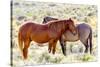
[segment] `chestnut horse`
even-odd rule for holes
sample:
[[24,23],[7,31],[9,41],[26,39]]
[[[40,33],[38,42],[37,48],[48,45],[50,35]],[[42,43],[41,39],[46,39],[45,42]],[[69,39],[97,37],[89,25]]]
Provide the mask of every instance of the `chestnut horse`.
[[[76,34],[76,30],[74,25],[74,21],[70,19],[66,20],[59,20],[51,21],[45,24],[38,24],[31,22],[29,22],[21,26],[19,30],[18,35],[19,46],[22,52],[24,60],[25,59],[27,59],[28,49],[30,45],[30,42],[33,41],[37,42],[38,43],[44,43],[49,42],[48,50],[50,54],[51,50],[52,50],[52,53],[55,54],[56,49],[55,51],[56,44],[59,39],[61,36],[65,31],[65,30],[69,30],[70,31],[74,34]],[[23,44],[24,42],[24,46]]]
[[[68,41],[72,42],[80,40],[84,45],[86,49],[85,50],[86,54],[88,51],[90,45],[90,53],[92,53],[92,28],[88,25],[84,23],[81,24],[77,24],[76,26],[77,34],[75,35],[73,35],[70,31],[66,30],[63,35],[62,35],[60,40],[60,44],[62,48],[63,54],[66,55],[66,41]],[[47,23],[48,21],[55,20],[59,20],[56,18],[48,17],[44,17],[42,24],[43,23]]]

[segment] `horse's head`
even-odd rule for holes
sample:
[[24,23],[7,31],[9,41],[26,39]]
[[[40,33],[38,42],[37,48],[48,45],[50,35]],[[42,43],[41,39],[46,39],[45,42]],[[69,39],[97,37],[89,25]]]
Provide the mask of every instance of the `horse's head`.
[[69,31],[70,30],[72,33],[73,34],[75,35],[77,33],[76,28],[74,22],[70,17],[67,21],[67,26]]

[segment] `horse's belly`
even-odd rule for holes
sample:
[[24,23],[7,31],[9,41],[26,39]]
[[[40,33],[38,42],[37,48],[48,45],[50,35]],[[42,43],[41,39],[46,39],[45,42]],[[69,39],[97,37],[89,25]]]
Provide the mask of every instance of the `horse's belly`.
[[48,42],[48,40],[32,40],[38,43],[44,43]]
[[78,34],[74,35],[69,31],[66,31],[63,36],[63,39],[64,37],[66,41],[75,41],[79,40]]
[[41,34],[33,34],[31,38],[33,42],[34,41],[38,43],[45,43],[49,41],[49,39],[47,35],[48,34],[44,34],[40,33]]
[[34,41],[38,43],[44,43],[48,42],[48,39],[43,39],[39,38],[35,38],[31,40]]

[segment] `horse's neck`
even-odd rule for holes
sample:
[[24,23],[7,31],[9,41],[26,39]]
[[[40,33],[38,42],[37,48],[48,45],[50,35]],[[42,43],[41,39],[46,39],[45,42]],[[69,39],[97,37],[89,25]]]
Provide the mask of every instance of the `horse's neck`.
[[[57,32],[62,32],[65,31],[65,26],[63,22],[60,22],[58,23],[58,22],[53,22],[53,23],[51,22],[50,24],[48,24],[48,27],[49,27]],[[50,25],[52,26],[50,27]],[[51,24],[52,23],[52,24]]]

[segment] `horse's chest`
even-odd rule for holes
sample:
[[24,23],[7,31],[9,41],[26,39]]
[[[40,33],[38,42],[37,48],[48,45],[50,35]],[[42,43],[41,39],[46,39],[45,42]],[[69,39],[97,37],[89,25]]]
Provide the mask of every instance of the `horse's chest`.
[[78,34],[74,35],[69,31],[66,31],[63,36],[63,38],[67,41],[75,41],[79,40],[79,38]]

